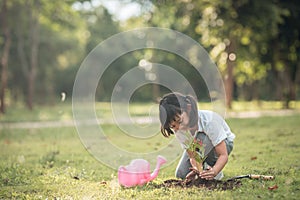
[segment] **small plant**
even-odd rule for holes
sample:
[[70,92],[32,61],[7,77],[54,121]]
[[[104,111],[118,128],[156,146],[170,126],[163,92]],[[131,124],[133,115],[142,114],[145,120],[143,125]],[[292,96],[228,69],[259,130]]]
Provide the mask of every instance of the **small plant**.
[[205,146],[201,140],[196,140],[198,139],[194,138],[187,149],[186,150],[190,158],[192,166],[193,166],[194,170],[198,170],[196,171],[201,172],[203,171],[203,164],[207,156],[204,155],[205,150]]
[[183,147],[187,152],[190,158],[191,163],[194,171],[198,172],[198,173],[203,171],[203,163],[207,157],[204,153],[205,153],[205,145],[202,141],[195,138],[188,132],[180,131],[179,130],[176,134],[176,138],[179,140]]

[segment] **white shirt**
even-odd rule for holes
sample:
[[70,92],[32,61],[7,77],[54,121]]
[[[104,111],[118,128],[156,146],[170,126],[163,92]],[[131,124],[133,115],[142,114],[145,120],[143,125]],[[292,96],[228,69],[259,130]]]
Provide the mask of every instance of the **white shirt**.
[[198,113],[199,120],[198,123],[198,131],[203,132],[208,136],[214,146],[218,145],[220,142],[226,139],[229,141],[233,141],[235,137],[235,135],[231,132],[230,128],[223,118],[218,114],[212,111],[204,110],[199,110]]

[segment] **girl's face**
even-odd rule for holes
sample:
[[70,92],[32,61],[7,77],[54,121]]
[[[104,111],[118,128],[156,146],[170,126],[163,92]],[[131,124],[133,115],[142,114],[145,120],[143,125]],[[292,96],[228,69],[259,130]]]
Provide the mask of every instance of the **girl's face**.
[[186,131],[189,130],[189,116],[187,112],[185,111],[183,111],[181,115],[178,115],[174,118],[176,119],[172,121],[169,126],[170,126],[171,129],[175,132],[179,131],[177,130],[182,130]]

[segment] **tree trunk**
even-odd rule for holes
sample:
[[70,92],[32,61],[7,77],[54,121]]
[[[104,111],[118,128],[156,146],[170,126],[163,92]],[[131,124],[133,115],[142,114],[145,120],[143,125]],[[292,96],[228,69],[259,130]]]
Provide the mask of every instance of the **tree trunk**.
[[234,81],[233,72],[235,64],[236,54],[235,52],[236,48],[236,44],[234,39],[232,38],[231,37],[230,44],[226,47],[226,51],[228,55],[227,61],[227,65],[225,77],[225,81],[224,79],[225,84],[226,100],[226,105],[228,109],[232,108],[232,101],[233,93]]
[[285,109],[289,109],[290,107],[289,105],[290,101],[295,100],[296,100],[296,81],[297,67],[297,63],[290,62],[286,61],[285,63],[285,67],[286,66],[283,74],[285,78],[285,86],[284,103],[284,107]]
[[[26,78],[27,82],[27,86],[26,103],[27,107],[31,110],[33,109],[33,102],[35,90],[35,85],[38,63],[38,58],[39,36],[39,23],[38,18],[40,5],[39,1],[34,1],[33,5],[26,4],[29,14],[29,38],[26,38],[26,34],[22,32],[24,31],[24,27],[20,27],[19,26],[17,35],[18,37],[18,53],[20,58],[22,69]],[[29,40],[30,55],[28,56],[27,57],[26,52],[25,41],[27,39]]]
[[32,43],[31,46],[30,65],[30,70],[28,76],[28,89],[27,104],[29,109],[32,110],[33,108],[33,103],[35,87],[36,74],[37,70],[38,60],[38,55],[39,35],[39,24],[36,18],[38,16],[33,16],[31,28],[31,39]]
[[1,14],[1,25],[2,29],[4,32],[4,44],[3,53],[1,59],[1,80],[0,99],[0,103],[1,101],[0,107],[0,111],[1,113],[5,113],[6,109],[5,100],[5,93],[7,85],[7,74],[8,62],[9,54],[11,43],[11,39],[10,32],[9,28],[7,24],[7,7],[6,0],[4,0],[2,5]]
[[280,60],[280,54],[279,43],[278,39],[275,39],[272,43],[272,50],[273,54],[272,63],[272,68],[275,75],[275,83],[274,81],[275,86],[276,90],[275,88],[276,94],[275,92],[276,100],[282,101],[284,94],[284,80],[282,75],[282,71],[279,71],[276,67],[277,62]]
[[289,86],[290,84],[289,89],[290,87],[289,95],[289,99],[292,100],[296,100],[296,88],[297,78],[297,74],[299,67],[299,63],[290,63],[289,80]]

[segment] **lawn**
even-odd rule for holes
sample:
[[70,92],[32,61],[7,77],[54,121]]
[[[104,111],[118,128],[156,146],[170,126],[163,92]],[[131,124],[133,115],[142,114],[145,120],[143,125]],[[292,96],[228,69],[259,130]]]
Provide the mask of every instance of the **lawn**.
[[[232,118],[227,120],[236,136],[234,149],[224,170],[224,179],[243,174],[255,174],[274,175],[275,179],[270,181],[242,179],[242,186],[227,191],[203,189],[194,187],[186,189],[178,188],[162,188],[156,187],[165,180],[175,178],[174,173],[176,162],[162,169],[157,178],[152,182],[142,187],[124,188],[119,186],[117,180],[117,171],[105,166],[88,153],[82,144],[74,127],[61,127],[14,129],[0,128],[0,199],[199,199],[203,198],[222,199],[298,199],[300,195],[300,177],[299,173],[300,165],[299,153],[300,149],[300,127],[299,123],[300,115],[296,114],[291,116],[266,117],[243,119]],[[116,128],[112,125],[103,125],[107,132],[115,132]],[[6,121],[17,121],[14,117]],[[276,185],[277,189],[268,189]],[[55,112],[59,114],[59,108]],[[161,135],[161,140],[165,139]],[[150,146],[146,148],[155,148]],[[124,138],[121,139],[125,143]]]
[[[34,108],[30,113],[23,105],[17,104],[9,105],[5,115],[0,115],[0,122],[15,122],[38,121],[36,122],[45,121],[55,121],[59,120],[64,121],[73,119],[72,104],[69,100],[64,102],[56,102],[49,110],[49,106],[35,106]],[[233,101],[232,105],[232,109],[226,112],[268,111],[280,111],[283,107],[283,103],[276,101]],[[129,107],[130,114],[134,116],[141,116],[149,113],[153,107],[153,106],[157,107],[157,104],[149,103],[132,103]],[[112,118],[111,106],[110,102],[99,102],[95,103],[97,118]],[[201,109],[205,109],[212,110],[214,105],[209,102],[202,102],[197,105]],[[300,111],[300,101],[291,101],[289,105],[292,110]]]

